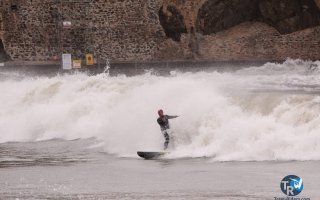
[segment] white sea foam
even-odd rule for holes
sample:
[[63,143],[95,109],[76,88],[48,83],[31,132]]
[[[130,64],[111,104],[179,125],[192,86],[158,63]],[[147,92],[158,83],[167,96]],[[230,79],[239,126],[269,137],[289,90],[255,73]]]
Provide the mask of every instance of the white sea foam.
[[[130,77],[122,76],[113,77],[100,75],[90,76],[81,73],[69,75],[63,75],[50,78],[25,78],[21,80],[6,78],[0,82],[0,142],[17,141],[36,141],[60,138],[68,140],[94,137],[100,140],[106,152],[120,156],[135,156],[136,150],[158,150],[162,148],[164,139],[156,122],[157,111],[160,107],[168,114],[180,115],[179,118],[170,120],[175,139],[175,148],[168,157],[210,157],[214,160],[222,161],[235,160],[320,160],[320,104],[319,91],[320,81],[318,69],[320,62],[307,62],[299,60],[287,60],[284,64],[269,63],[263,66],[247,68],[232,72],[219,73],[215,72],[206,72],[188,73],[172,72],[169,77],[157,76],[152,73]],[[313,69],[309,69],[312,63]]]

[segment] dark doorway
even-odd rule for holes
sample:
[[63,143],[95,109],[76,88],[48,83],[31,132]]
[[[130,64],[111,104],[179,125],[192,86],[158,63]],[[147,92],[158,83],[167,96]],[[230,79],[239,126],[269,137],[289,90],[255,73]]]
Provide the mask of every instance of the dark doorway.
[[5,51],[3,43],[1,39],[0,40],[0,62],[4,62],[9,60],[9,57]]

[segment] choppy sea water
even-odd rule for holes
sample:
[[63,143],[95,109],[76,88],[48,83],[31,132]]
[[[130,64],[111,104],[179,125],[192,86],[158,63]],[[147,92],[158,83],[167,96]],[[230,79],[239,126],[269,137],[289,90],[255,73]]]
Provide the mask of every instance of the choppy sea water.
[[[283,196],[279,185],[283,177],[294,173],[304,179],[305,188],[301,195],[313,199],[320,198],[317,185],[320,154],[320,112],[320,63],[297,60],[288,60],[283,63],[268,63],[261,66],[237,67],[223,71],[212,69],[191,72],[175,70],[169,71],[168,75],[160,75],[155,68],[138,75],[128,76],[124,74],[111,75],[107,73],[92,75],[83,72],[63,74],[52,76],[26,76],[18,71],[0,71],[0,187],[0,199],[272,199]],[[136,150],[160,150],[163,145],[163,137],[156,122],[157,111],[160,107],[167,113],[181,116],[171,121],[174,139],[172,152],[160,160],[145,161],[137,157]]]
[[164,158],[157,160],[145,160],[134,157],[118,157],[107,153],[98,145],[99,141],[93,138],[68,141],[58,139],[36,142],[11,142],[0,145],[0,155],[2,159],[0,163],[0,199],[25,199],[29,200],[36,199],[217,199],[221,200],[250,199],[274,199],[274,197],[285,197],[280,188],[280,183],[283,177],[289,174],[298,174],[304,181],[304,189],[299,197],[316,199],[320,197],[318,186],[320,161],[258,161],[242,162],[238,161],[220,162],[213,162],[207,158],[184,158],[176,159]]

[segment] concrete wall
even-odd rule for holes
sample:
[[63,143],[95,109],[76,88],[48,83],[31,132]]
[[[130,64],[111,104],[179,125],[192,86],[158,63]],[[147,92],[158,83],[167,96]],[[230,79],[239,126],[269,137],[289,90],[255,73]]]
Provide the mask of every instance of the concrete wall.
[[[223,2],[218,0],[93,0],[71,0],[73,1],[63,0],[59,2],[55,0],[0,0],[0,33],[6,53],[14,60],[46,61],[56,59],[64,52],[72,53],[74,59],[83,59],[86,53],[94,53],[96,57],[108,58],[114,61],[150,61],[195,59],[232,60],[251,60],[284,59],[288,57],[308,59],[320,59],[320,9],[316,6],[319,0],[309,0],[308,7],[299,0],[295,0],[291,12],[304,11],[293,18],[283,18],[293,13],[285,13],[281,14],[282,10],[276,11],[282,15],[274,16],[275,21],[267,21],[258,13],[240,20],[235,13],[246,10],[245,2],[250,3],[252,9],[259,9],[262,1],[256,1],[257,8],[251,5],[252,1],[245,1],[227,0]],[[209,20],[199,17],[199,10],[210,13],[212,9],[204,9],[203,5],[210,5],[221,13],[221,20],[215,24]],[[270,17],[272,8],[277,6],[280,0],[262,0],[270,8],[264,9],[263,16]],[[72,21],[72,27],[68,29],[62,27],[62,21]],[[179,30],[177,40],[170,37],[169,33],[174,33]],[[286,27],[285,33],[280,33],[278,29],[284,23]],[[312,24],[296,24],[302,20],[312,21]],[[199,29],[200,25],[210,31],[205,33]],[[178,30],[176,26],[180,26],[183,28]]]

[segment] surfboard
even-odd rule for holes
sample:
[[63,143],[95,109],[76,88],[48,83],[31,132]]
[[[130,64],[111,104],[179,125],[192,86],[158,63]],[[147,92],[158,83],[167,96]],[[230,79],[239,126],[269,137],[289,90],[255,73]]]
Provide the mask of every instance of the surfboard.
[[137,152],[138,156],[139,156],[145,159],[156,159],[161,157],[165,155],[167,152],[147,152],[139,151]]

